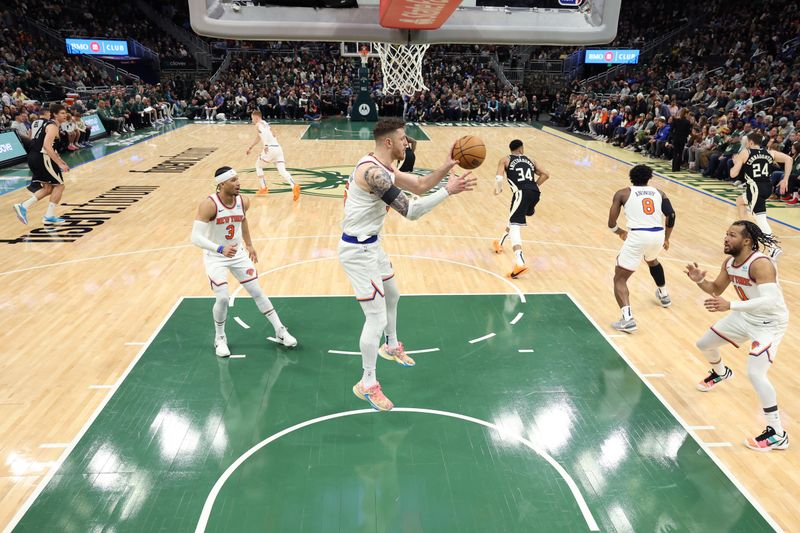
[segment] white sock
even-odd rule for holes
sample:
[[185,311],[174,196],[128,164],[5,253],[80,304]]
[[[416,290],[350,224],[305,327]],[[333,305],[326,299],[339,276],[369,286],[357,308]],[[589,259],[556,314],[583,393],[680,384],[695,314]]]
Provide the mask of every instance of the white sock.
[[24,201],[21,205],[26,209],[30,208],[30,207],[38,201],[38,197],[37,199],[36,196],[31,196],[30,198]]
[[264,175],[260,175],[259,178],[261,186],[261,188],[267,188],[267,182]]
[[217,322],[216,319],[214,323],[215,325],[215,334],[219,337],[224,337],[225,335],[225,322]]
[[274,308],[264,313],[264,314],[269,321],[273,327],[276,335],[279,335],[284,327],[277,313]]
[[515,257],[515,261],[517,266],[523,266],[524,264],[524,260],[521,248],[520,250],[516,250],[514,251]]
[[764,414],[768,425],[772,427],[775,431],[777,435],[784,435],[784,430],[782,426],[778,409],[772,412],[765,412]]
[[396,335],[397,334],[393,335],[386,334],[386,343],[391,350],[394,350],[398,347],[399,343]]
[[668,292],[666,286],[662,287],[657,287],[657,290],[660,296],[667,296],[668,294]]
[[726,367],[722,362],[721,357],[716,364],[715,362],[711,365],[713,370],[716,374],[720,376],[724,376],[726,372]]
[[625,306],[621,307],[622,315],[623,320],[630,320],[633,318],[632,311],[630,306]]
[[362,376],[362,383],[364,387],[368,389],[377,383],[376,373],[375,368],[364,368]]
[[49,202],[48,207],[46,214],[47,217],[53,217],[55,216],[56,204],[52,202]]

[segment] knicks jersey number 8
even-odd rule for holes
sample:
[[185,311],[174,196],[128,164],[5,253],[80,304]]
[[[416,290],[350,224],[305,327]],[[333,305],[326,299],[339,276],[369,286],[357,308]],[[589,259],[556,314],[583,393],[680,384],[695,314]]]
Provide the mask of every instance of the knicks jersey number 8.
[[644,213],[648,215],[652,215],[655,211],[655,207],[654,202],[652,198],[647,198],[647,197],[642,199],[642,208]]

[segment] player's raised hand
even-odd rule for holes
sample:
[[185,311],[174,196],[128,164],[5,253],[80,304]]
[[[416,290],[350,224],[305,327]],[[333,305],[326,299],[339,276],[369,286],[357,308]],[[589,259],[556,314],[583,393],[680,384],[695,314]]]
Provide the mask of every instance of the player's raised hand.
[[447,153],[447,157],[445,161],[445,165],[451,167],[456,166],[458,162],[453,156],[455,146],[459,139],[456,139],[451,145]]
[[477,177],[473,176],[471,172],[466,173],[461,175],[451,174],[445,187],[449,195],[454,195],[465,191],[469,191],[473,190],[477,182]]
[[247,250],[249,258],[250,258],[253,263],[257,263],[258,261],[257,254],[254,247],[252,246],[247,246]]
[[707,310],[711,312],[719,312],[726,311],[730,309],[730,303],[726,300],[720,296],[714,295],[710,298],[704,301],[704,305]]
[[223,248],[222,255],[229,258],[235,256],[238,250],[238,244],[234,244],[232,245],[228,245]]
[[698,266],[696,262],[685,265],[687,266],[685,272],[690,279],[696,283],[699,283],[705,279],[707,271],[702,271]]

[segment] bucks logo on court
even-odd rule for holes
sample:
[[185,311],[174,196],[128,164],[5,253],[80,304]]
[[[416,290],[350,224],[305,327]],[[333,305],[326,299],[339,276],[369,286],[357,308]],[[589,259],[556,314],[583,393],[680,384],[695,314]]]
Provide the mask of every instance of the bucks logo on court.
[[[352,165],[306,168],[287,168],[293,178],[301,187],[302,195],[326,197],[340,199],[344,197],[345,186],[353,169]],[[267,174],[269,183],[269,194],[278,193],[291,193],[293,189],[287,184],[274,182],[276,173]],[[240,179],[244,184],[257,184],[254,168],[242,169],[242,175]],[[242,187],[239,191],[244,194],[255,194],[258,189]],[[427,169],[415,169],[414,174],[424,175],[432,171]],[[433,192],[446,183],[446,179],[431,191]],[[248,174],[252,174],[252,178]]]

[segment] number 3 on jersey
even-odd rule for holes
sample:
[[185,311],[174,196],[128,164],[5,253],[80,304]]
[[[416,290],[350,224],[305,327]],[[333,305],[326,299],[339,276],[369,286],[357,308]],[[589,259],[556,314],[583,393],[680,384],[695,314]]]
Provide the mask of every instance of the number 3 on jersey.
[[231,224],[225,227],[226,231],[225,237],[227,240],[231,240],[234,238],[235,234],[235,225]]
[[646,197],[642,199],[642,207],[644,214],[651,215],[655,213],[655,207],[653,199]]

